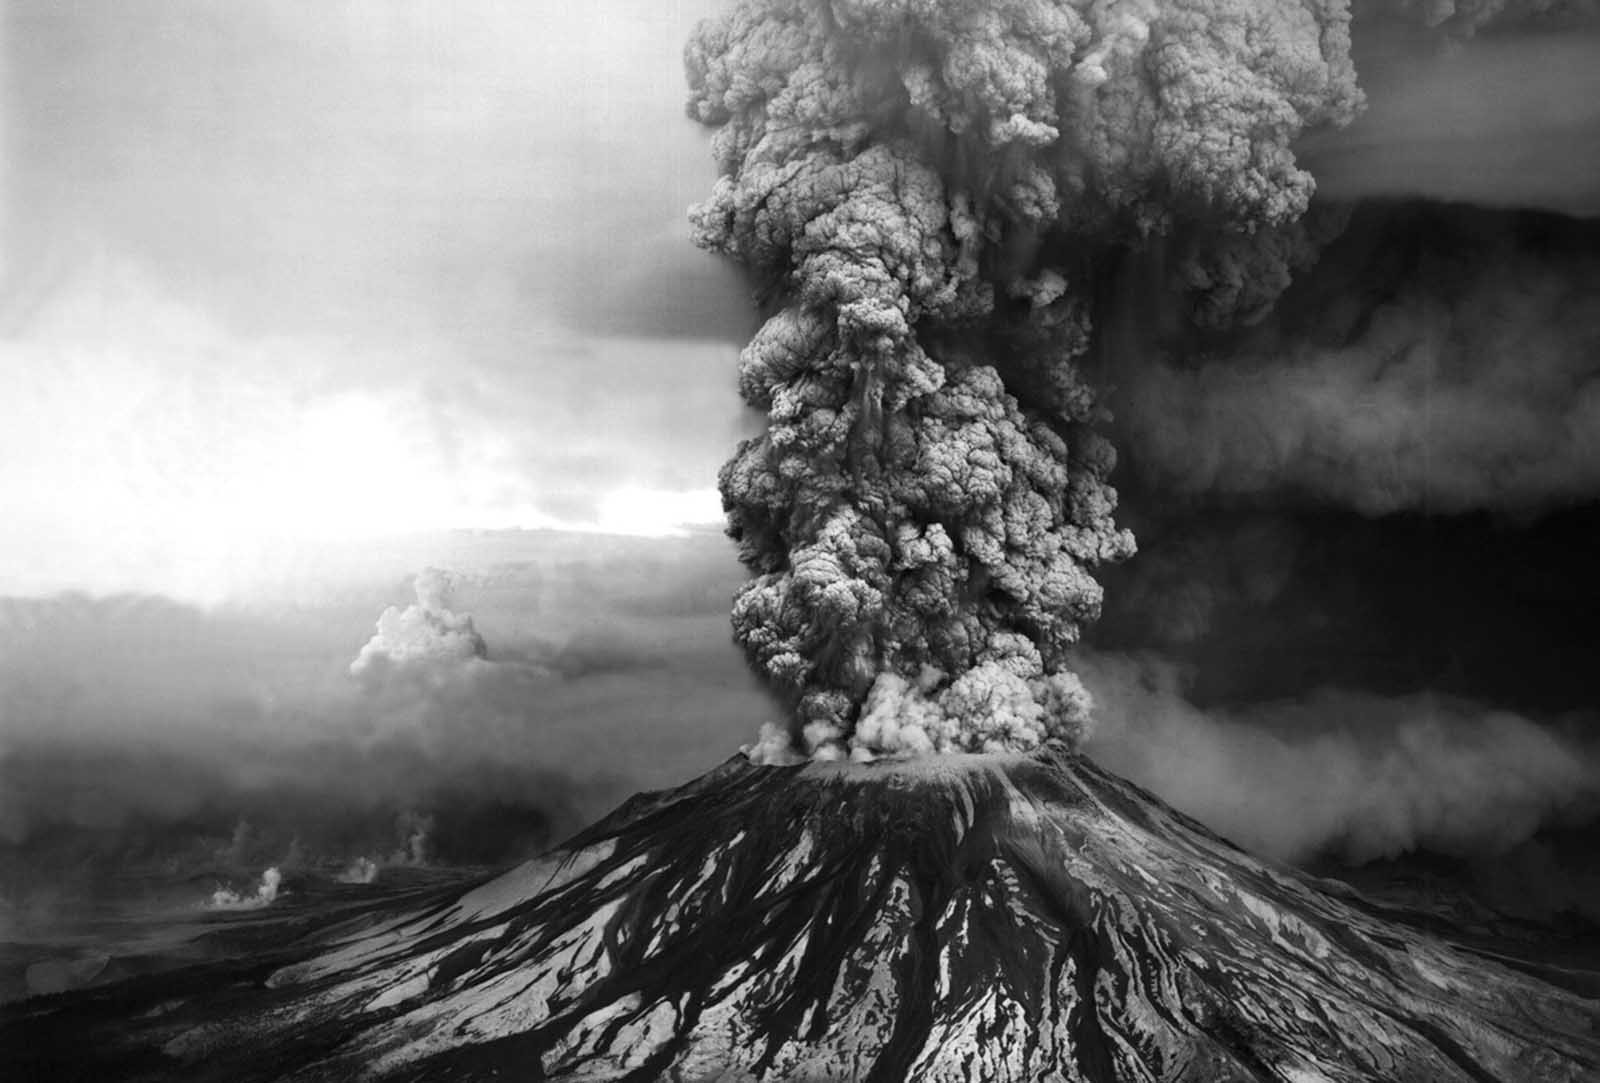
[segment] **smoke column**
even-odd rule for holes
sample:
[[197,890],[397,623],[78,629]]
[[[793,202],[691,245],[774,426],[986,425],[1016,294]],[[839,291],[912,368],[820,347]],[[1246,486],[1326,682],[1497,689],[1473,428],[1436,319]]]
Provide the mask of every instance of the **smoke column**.
[[720,177],[710,198],[693,212],[698,244],[740,262],[757,280],[768,319],[740,357],[740,393],[767,416],[767,431],[742,445],[719,479],[730,530],[753,577],[734,600],[733,628],[751,663],[794,706],[794,732],[764,741],[757,757],[800,751],[819,758],[901,752],[1020,749],[1081,734],[1090,700],[1069,666],[1069,651],[1102,606],[1095,569],[1132,555],[1133,537],[1114,523],[1113,450],[1093,428],[1105,415],[1088,374],[1098,295],[1144,249],[1169,253],[1161,270],[1208,321],[1220,325],[1271,302],[1310,243],[1301,223],[1314,185],[1289,148],[1306,129],[1346,124],[1360,107],[1342,2],[1044,3],[1037,0],[751,0],[699,29],[687,50],[692,115],[711,128]]

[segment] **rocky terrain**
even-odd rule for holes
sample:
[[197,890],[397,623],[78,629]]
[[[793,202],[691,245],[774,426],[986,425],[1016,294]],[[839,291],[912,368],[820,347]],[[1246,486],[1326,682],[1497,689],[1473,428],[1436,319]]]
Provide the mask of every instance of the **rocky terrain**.
[[1231,1080],[1572,1081],[1600,1078],[1600,1010],[1590,974],[1547,966],[1512,966],[1424,932],[1343,887],[1258,861],[1088,760],[1049,750],[1030,755],[944,757],[863,765],[753,766],[739,756],[681,789],[639,796],[553,853],[471,888],[398,903],[257,956],[80,994],[14,1005],[0,1037],[12,1051],[31,1039],[36,1065],[46,1050],[102,1078],[313,1079]]

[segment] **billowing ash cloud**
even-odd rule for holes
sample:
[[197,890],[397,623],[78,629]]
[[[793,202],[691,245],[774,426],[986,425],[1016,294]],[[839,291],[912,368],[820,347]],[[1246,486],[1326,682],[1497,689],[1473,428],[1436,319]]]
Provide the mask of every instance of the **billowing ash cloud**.
[[1174,256],[1166,276],[1217,324],[1269,301],[1309,245],[1300,218],[1314,188],[1289,146],[1305,128],[1348,122],[1360,103],[1341,3],[1101,3],[752,0],[700,30],[688,49],[692,115],[717,129],[712,145],[722,174],[710,199],[694,212],[699,243],[743,263],[759,279],[770,317],[740,358],[740,392],[770,423],[722,470],[721,489],[743,560],[756,573],[735,601],[734,630],[754,666],[794,703],[798,743],[810,755],[1028,747],[1081,730],[1088,697],[1067,667],[1069,649],[1101,607],[1094,569],[1132,554],[1132,537],[1113,523],[1112,449],[1090,428],[1102,413],[1082,371],[1098,290],[1129,249],[1161,236]]

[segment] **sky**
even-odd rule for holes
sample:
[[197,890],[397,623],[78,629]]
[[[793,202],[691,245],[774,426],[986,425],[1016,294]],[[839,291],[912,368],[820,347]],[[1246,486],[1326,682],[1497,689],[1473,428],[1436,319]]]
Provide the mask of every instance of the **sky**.
[[0,489],[10,513],[0,535],[0,593],[148,590],[207,603],[248,593],[259,566],[375,536],[437,529],[592,525],[641,534],[720,520],[714,472],[742,425],[730,374],[737,341],[752,319],[735,276],[689,243],[686,211],[715,177],[703,133],[684,114],[681,42],[712,5],[612,0],[578,9],[552,3],[274,2],[229,7],[167,0],[139,5],[30,3],[8,5],[4,270],[0,352],[9,390],[0,409]]
[[[226,6],[191,0],[130,4],[26,2],[5,6],[0,169],[0,507],[0,842],[23,856],[6,868],[20,891],[83,869],[82,850],[38,857],[65,830],[100,838],[93,847],[137,856],[152,837],[256,835],[260,860],[280,860],[283,845],[377,855],[396,818],[490,800],[535,811],[536,831],[461,857],[505,857],[505,847],[544,846],[638,788],[678,782],[732,754],[773,710],[728,639],[727,602],[743,573],[722,531],[715,470],[750,424],[736,397],[735,354],[755,322],[739,277],[690,243],[686,212],[715,179],[706,133],[685,116],[682,42],[715,4],[612,0],[578,6],[505,0],[288,0]],[[415,604],[414,581],[431,566],[447,585],[433,600],[472,614],[489,654],[456,672],[393,667],[379,678],[350,671],[387,607]]]

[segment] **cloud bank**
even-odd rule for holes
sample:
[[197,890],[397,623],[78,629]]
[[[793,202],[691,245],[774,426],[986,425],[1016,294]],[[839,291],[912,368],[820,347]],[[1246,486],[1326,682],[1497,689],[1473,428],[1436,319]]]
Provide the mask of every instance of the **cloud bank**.
[[723,540],[713,535],[652,539],[544,534],[454,535],[433,552],[434,571],[391,578],[385,572],[342,583],[339,592],[204,609],[157,598],[0,600],[0,868],[19,913],[112,890],[119,870],[183,876],[215,869],[242,883],[269,865],[325,864],[336,871],[363,857],[387,863],[421,831],[428,861],[471,864],[506,861],[552,844],[636,790],[670,785],[731,755],[753,724],[774,711],[727,644],[726,604],[739,575]]
[[1582,822],[1600,812],[1600,743],[1592,738],[1592,716],[1554,726],[1481,704],[1423,693],[1397,697],[1329,686],[1292,701],[1202,711],[1185,697],[1183,672],[1160,657],[1083,653],[1077,663],[1099,706],[1100,723],[1085,749],[1098,761],[1163,795],[1165,799],[1246,848],[1285,860],[1304,861],[1327,853],[1354,864],[1424,849],[1443,854],[1504,854],[1551,824]]
[[1403,207],[1363,212],[1286,296],[1275,318],[1224,346],[1128,367],[1117,397],[1123,442],[1150,483],[1177,494],[1310,500],[1377,516],[1405,510],[1539,512],[1595,498],[1600,492],[1600,252],[1596,227],[1554,220],[1529,224],[1493,211],[1454,216]]

